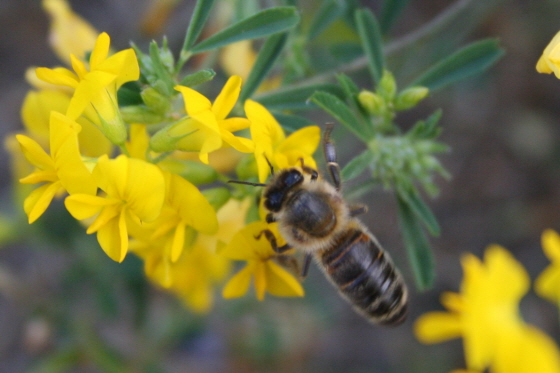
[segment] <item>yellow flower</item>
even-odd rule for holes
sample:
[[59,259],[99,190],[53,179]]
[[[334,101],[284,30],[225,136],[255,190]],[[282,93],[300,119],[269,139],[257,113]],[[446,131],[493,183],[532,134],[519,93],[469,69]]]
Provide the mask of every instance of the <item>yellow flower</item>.
[[537,329],[525,324],[519,314],[518,303],[529,287],[529,279],[525,270],[511,255],[508,251],[497,245],[492,245],[486,250],[484,263],[471,254],[467,254],[462,261],[464,277],[461,287],[461,293],[444,293],[441,302],[450,312],[430,312],[420,317],[415,324],[415,334],[420,341],[426,343],[435,343],[462,336],[464,343],[465,355],[468,369],[482,370],[489,367],[492,372],[501,373],[560,372],[560,363],[558,351],[553,341]]
[[60,60],[70,66],[70,53],[82,57],[87,52],[91,51],[95,43],[98,33],[92,26],[73,11],[65,0],[43,0],[42,5],[51,18],[51,28],[49,34],[49,41],[52,48],[55,52]]
[[127,49],[119,52],[109,57],[110,38],[108,34],[102,33],[98,38],[89,60],[89,71],[84,63],[71,54],[72,65],[74,72],[64,68],[37,68],[36,73],[39,78],[49,83],[70,87],[74,89],[66,114],[72,119],[76,119],[81,115],[98,126],[109,140],[118,145],[123,145],[127,137],[125,125],[120,115],[116,94],[121,85],[127,82],[137,80],[139,76],[139,68],[134,49]]
[[300,165],[300,160],[303,160],[304,164],[312,168],[316,168],[316,163],[312,156],[316,150],[320,141],[320,128],[317,126],[308,126],[296,131],[286,138],[283,129],[269,111],[263,105],[248,99],[245,103],[245,111],[248,118],[251,122],[251,136],[255,144],[255,149],[254,153],[257,164],[259,180],[261,183],[265,181],[270,172],[270,168],[267,162],[267,158],[275,168],[280,169]]
[[204,96],[191,88],[183,86],[174,87],[183,94],[185,109],[190,118],[180,122],[170,130],[170,134],[174,136],[188,135],[177,143],[177,148],[186,151],[197,151],[202,162],[208,165],[208,154],[221,148],[225,144],[232,147],[241,152],[249,153],[254,150],[253,140],[235,136],[231,133],[249,127],[250,123],[246,118],[235,117],[225,119],[233,108],[238,98],[241,87],[241,78],[237,76],[231,76],[216,99],[213,104]]
[[145,261],[145,272],[151,280],[175,294],[190,308],[199,313],[208,312],[213,302],[213,287],[222,282],[231,269],[230,260],[216,253],[217,247],[223,247],[231,240],[235,233],[243,227],[246,213],[250,204],[248,200],[242,202],[231,199],[218,211],[217,216],[219,227],[215,234],[198,233],[193,243],[192,229],[187,231],[188,236],[184,242],[185,247],[176,262],[171,261],[168,254],[171,250],[171,241],[162,236],[154,241],[151,232],[132,243],[131,249]]
[[165,196],[165,180],[160,170],[156,165],[121,155],[112,161],[106,156],[100,157],[93,173],[98,186],[106,193],[105,197],[82,194],[75,194],[66,198],[65,206],[75,219],[82,220],[98,214],[95,220],[89,227],[87,232],[89,234],[97,232],[97,238],[101,247],[111,259],[120,262],[124,259],[128,250],[128,230],[129,220],[137,223],[154,221],[160,214]]
[[[69,94],[60,90],[44,89],[38,91],[30,90],[24,100],[21,110],[22,121],[29,135],[46,149],[48,149],[49,129],[49,120],[51,111],[56,111],[61,113],[66,112],[71,98]],[[81,126],[81,130],[78,135],[80,153],[85,156],[92,157],[97,157],[101,155],[110,153],[112,146],[111,142],[106,138],[96,126],[81,117],[76,120]]]
[[536,66],[536,70],[540,73],[545,73],[549,74],[554,72],[555,76],[560,79],[560,32],[558,32],[544,50],[542,55],[539,59]]
[[560,306],[560,235],[553,230],[549,229],[543,232],[541,240],[544,253],[550,259],[551,263],[540,275],[535,282],[535,291],[542,297]]
[[27,160],[36,167],[35,171],[26,177],[19,179],[21,183],[27,184],[46,183],[35,190],[24,200],[24,209],[31,224],[38,219],[45,211],[55,196],[61,196],[65,191],[71,194],[80,193],[86,195],[94,195],[97,189],[95,182],[81,159],[78,147],[78,133],[81,129],[79,124],[63,115],[53,111],[50,117],[50,156],[46,153],[36,141],[24,135],[15,135]]
[[218,253],[230,259],[247,261],[247,265],[229,280],[223,291],[223,297],[230,298],[243,296],[248,289],[253,276],[257,299],[263,300],[266,291],[276,296],[292,297],[296,296],[300,297],[304,295],[304,290],[296,278],[289,272],[271,260],[277,255],[264,235],[257,239],[256,237],[264,230],[268,229],[273,232],[277,240],[278,245],[282,246],[286,243],[278,233],[276,224],[268,224],[263,221],[257,221],[249,224],[237,233],[226,247]]

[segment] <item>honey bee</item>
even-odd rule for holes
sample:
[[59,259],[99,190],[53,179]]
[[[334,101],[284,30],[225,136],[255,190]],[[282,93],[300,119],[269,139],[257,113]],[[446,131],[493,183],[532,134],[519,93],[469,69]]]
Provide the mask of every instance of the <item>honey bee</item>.
[[405,320],[407,313],[407,288],[401,275],[376,239],[356,216],[367,211],[365,206],[351,206],[346,203],[341,193],[341,178],[334,145],[329,136],[333,127],[329,126],[325,132],[323,142],[325,157],[332,184],[321,178],[316,170],[305,165],[284,169],[273,175],[269,184],[252,184],[265,186],[263,194],[267,222],[278,222],[279,232],[288,244],[279,247],[271,231],[265,230],[256,237],[264,235],[276,253],[281,254],[292,248],[302,251],[305,255],[301,276],[306,277],[312,256],[326,276],[346,300],[351,303],[356,311],[372,322],[387,325],[398,325]]

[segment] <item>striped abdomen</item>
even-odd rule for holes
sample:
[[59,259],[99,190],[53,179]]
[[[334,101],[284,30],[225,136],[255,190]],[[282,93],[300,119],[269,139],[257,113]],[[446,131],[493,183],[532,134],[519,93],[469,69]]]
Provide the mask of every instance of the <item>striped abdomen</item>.
[[345,298],[349,300],[359,312],[363,314],[373,322],[392,325],[396,325],[405,320],[407,312],[407,292],[405,284],[400,274],[396,269],[391,260],[371,237],[366,233],[356,229],[352,229],[342,235],[333,247],[320,253],[318,258],[322,263],[326,272]]

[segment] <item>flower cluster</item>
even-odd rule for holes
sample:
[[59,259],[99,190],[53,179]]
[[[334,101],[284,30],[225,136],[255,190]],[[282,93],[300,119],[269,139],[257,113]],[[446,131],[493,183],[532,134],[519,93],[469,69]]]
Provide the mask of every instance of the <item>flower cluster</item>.
[[[275,263],[275,256],[268,241],[254,239],[261,230],[270,229],[278,234],[274,227],[261,220],[250,223],[249,209],[256,206],[256,191],[225,185],[226,173],[234,166],[244,165],[243,178],[265,181],[270,170],[267,160],[276,168],[295,166],[302,160],[309,166],[315,167],[313,155],[319,143],[320,132],[317,126],[304,127],[288,136],[270,112],[256,101],[246,100],[243,104],[245,117],[236,106],[242,85],[240,76],[231,76],[213,102],[190,86],[175,84],[163,121],[128,121],[119,98],[119,89],[126,84],[132,84],[148,98],[154,91],[143,75],[137,54],[133,48],[111,53],[109,34],[96,32],[61,0],[45,0],[44,5],[53,18],[52,42],[55,49],[71,67],[38,68],[27,74],[34,87],[23,102],[22,115],[26,133],[14,135],[20,149],[9,147],[15,159],[22,154],[33,168],[29,173],[21,165],[15,174],[26,174],[19,182],[38,186],[24,199],[24,209],[30,224],[40,218],[54,198],[64,198],[64,205],[70,214],[86,226],[88,234],[96,234],[100,247],[113,261],[122,262],[130,250],[144,260],[146,275],[157,284],[175,293],[196,313],[210,310],[214,286],[222,283],[231,270],[231,260],[247,261],[247,266],[231,279],[224,289],[224,297],[236,297],[245,294],[253,276],[258,299],[263,299],[265,291],[278,296],[303,296],[303,289],[292,273]],[[234,162],[224,169],[225,158],[233,158]],[[69,35],[68,24],[74,31]]]

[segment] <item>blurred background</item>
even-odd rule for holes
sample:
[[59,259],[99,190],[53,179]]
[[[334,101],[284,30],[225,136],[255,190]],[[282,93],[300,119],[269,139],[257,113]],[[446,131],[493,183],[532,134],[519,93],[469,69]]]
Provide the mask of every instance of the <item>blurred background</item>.
[[[306,296],[302,299],[267,298],[263,303],[255,300],[252,293],[240,299],[227,301],[218,296],[214,310],[206,316],[194,315],[177,300],[147,283],[139,260],[130,255],[123,264],[114,263],[100,251],[94,237],[86,236],[83,229],[68,216],[61,204],[51,206],[46,215],[30,228],[23,219],[13,239],[0,246],[0,372],[299,372],[397,372],[424,373],[447,372],[464,366],[461,340],[426,346],[417,342],[412,333],[413,320],[425,312],[443,309],[438,300],[441,291],[457,291],[462,277],[460,254],[469,251],[480,257],[489,243],[505,245],[527,269],[533,281],[548,263],[541,250],[540,235],[545,228],[560,228],[560,81],[553,76],[536,73],[535,63],[552,37],[559,29],[560,1],[495,0],[491,1],[460,1],[469,9],[443,33],[445,38],[418,44],[393,56],[390,65],[404,82],[426,54],[444,54],[481,37],[498,37],[507,54],[486,73],[437,92],[414,110],[397,119],[406,127],[439,107],[443,108],[441,141],[453,150],[439,157],[453,178],[437,180],[441,193],[429,203],[443,228],[440,237],[432,239],[437,265],[435,288],[425,292],[416,291],[401,240],[394,197],[380,189],[362,199],[370,208],[363,220],[391,254],[411,286],[410,318],[399,328],[374,327],[361,319],[338,295],[315,266],[305,282]],[[19,108],[29,87],[23,77],[28,66],[54,66],[60,64],[47,43],[49,21],[38,0],[2,0],[0,8],[0,138],[22,130]],[[133,39],[144,51],[151,37],[159,41],[166,34],[172,50],[178,51],[195,1],[179,1],[162,30],[147,36],[139,26],[150,6],[149,0],[123,0],[101,1],[71,0],[73,9],[100,30],[110,33],[114,47],[123,50]],[[411,0],[391,34],[395,41],[426,23],[450,6],[450,2],[441,0]],[[522,317],[560,341],[557,307],[530,292],[521,302]],[[3,216],[20,216],[14,203],[8,153],[0,148],[0,210]],[[335,135],[342,165],[355,153],[357,142],[341,128]],[[317,110],[310,113],[319,125],[332,119]],[[364,5],[379,9],[378,1],[362,1]],[[318,1],[301,2],[311,10]]]

